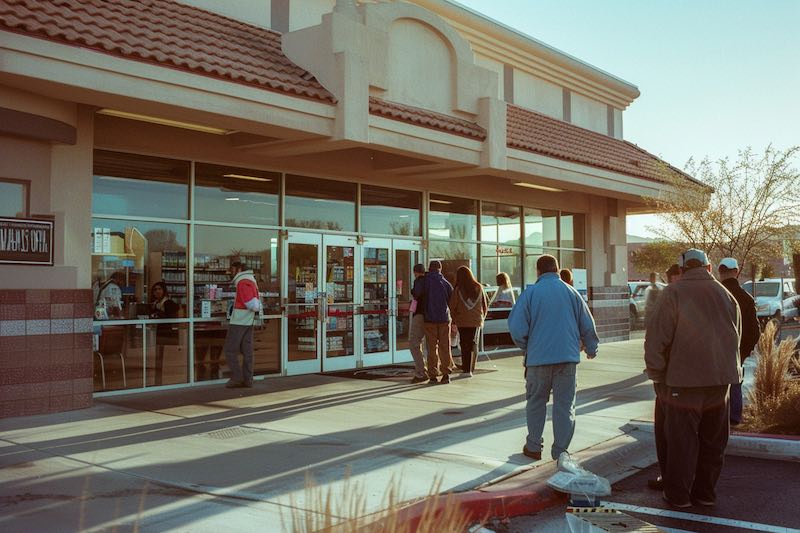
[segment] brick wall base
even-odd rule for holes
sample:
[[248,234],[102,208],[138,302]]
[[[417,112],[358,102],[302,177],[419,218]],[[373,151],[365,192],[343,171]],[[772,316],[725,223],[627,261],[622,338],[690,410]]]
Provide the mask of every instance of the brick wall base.
[[589,305],[594,317],[597,329],[601,342],[612,342],[630,339],[629,296],[629,290],[627,286],[613,286],[609,287],[592,287],[589,292]]
[[58,412],[89,407],[92,403],[93,381],[92,322],[92,290],[24,290],[0,290],[0,418]]

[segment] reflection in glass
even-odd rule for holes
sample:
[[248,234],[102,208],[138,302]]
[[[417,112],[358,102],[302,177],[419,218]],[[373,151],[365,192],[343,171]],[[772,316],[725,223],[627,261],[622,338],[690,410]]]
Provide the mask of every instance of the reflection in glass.
[[361,216],[360,221],[362,233],[414,236],[420,236],[420,220],[422,197],[421,193],[366,185],[361,186]]
[[[535,283],[538,277],[536,270],[536,263],[539,257],[545,253],[542,248],[526,248],[524,261],[525,263],[525,276],[524,285]],[[552,254],[552,250],[547,252]]]
[[243,262],[249,270],[252,270],[257,282],[264,306],[264,315],[280,314],[280,281],[277,231],[266,230],[196,225],[195,231],[194,278],[194,316],[202,318],[222,318],[226,316],[228,303],[235,297],[235,291],[229,271],[231,263],[235,261]]
[[585,252],[580,251],[560,250],[560,268],[577,269],[586,269],[585,258]]
[[414,276],[413,271],[413,266],[419,262],[419,252],[410,250],[395,250],[395,285],[397,305],[397,313],[395,319],[395,350],[409,350],[410,314],[410,306],[412,298],[411,290],[413,285]]
[[95,327],[93,338],[94,391],[103,391],[142,388],[144,384],[144,330],[142,325],[104,325]]
[[289,362],[316,359],[318,350],[317,342],[320,307],[318,296],[318,246],[311,244],[288,243],[288,299],[287,312],[288,334],[287,342],[288,358]]
[[521,238],[521,228],[520,219],[521,211],[518,206],[514,206],[489,202],[482,202],[481,209],[481,240],[484,241],[496,242],[519,245]]
[[146,325],[147,347],[146,351],[147,373],[147,386],[155,386],[184,383],[188,382],[188,324],[178,324],[161,323]]
[[285,222],[287,226],[304,228],[323,229],[338,231],[355,231],[355,218],[356,184],[294,175],[287,175],[285,189]]
[[12,218],[27,216],[27,199],[26,184],[21,182],[12,182],[0,180],[0,216]]
[[94,213],[109,215],[128,215],[188,219],[188,203],[189,163],[184,161],[99,150],[94,150],[94,170],[92,196],[92,209]]
[[220,379],[228,375],[223,349],[227,330],[227,323],[221,322],[195,322],[194,330],[195,382]]
[[265,225],[279,225],[279,211],[280,173],[199,163],[195,166],[194,216],[195,220],[207,220]]
[[93,222],[92,245],[92,281],[95,315],[95,320],[162,318],[178,318],[186,316],[187,295],[186,268],[187,226],[182,224],[122,221],[94,218]]
[[431,194],[429,209],[429,234],[431,239],[477,240],[477,200],[472,200],[435,194]]
[[499,244],[481,245],[481,267],[480,282],[492,286],[496,285],[496,275],[502,271],[508,274],[513,287],[520,287],[522,280],[522,271],[521,248],[517,246],[508,246]]
[[467,266],[475,273],[477,266],[477,244],[448,241],[431,241],[429,247],[429,258],[440,260],[443,266],[442,273],[451,284],[455,284],[455,277],[457,269],[461,266]]
[[579,214],[562,213],[560,219],[560,246],[563,248],[576,248],[581,249],[585,248],[585,215]]
[[557,226],[558,212],[554,211],[525,208],[525,242],[527,246],[545,246],[558,247],[558,230]]
[[389,351],[389,248],[378,248],[365,246],[363,250],[363,289],[364,307],[362,314],[364,337],[364,354]]
[[265,319],[263,325],[254,327],[254,375],[276,374],[281,372],[280,350],[281,340],[281,319],[277,317]]

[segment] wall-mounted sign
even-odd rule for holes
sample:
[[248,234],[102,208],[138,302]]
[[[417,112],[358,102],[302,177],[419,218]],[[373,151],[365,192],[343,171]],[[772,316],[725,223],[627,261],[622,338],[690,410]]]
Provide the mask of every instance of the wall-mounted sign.
[[53,266],[53,221],[15,218],[0,218],[0,264],[23,264]]

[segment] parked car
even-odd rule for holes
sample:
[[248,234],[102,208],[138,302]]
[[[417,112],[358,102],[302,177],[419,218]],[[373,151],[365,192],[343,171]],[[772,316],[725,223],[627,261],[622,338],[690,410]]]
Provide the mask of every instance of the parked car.
[[[763,280],[749,281],[742,283],[742,288],[754,297],[756,305],[757,316],[761,319],[777,318],[780,319],[785,316],[785,309],[793,304],[791,302],[787,303],[787,300],[792,300],[797,294],[795,290],[795,280],[787,278],[768,278]],[[796,310],[793,315],[796,316]]]
[[[630,293],[629,300],[629,305],[630,323],[632,328],[645,319],[646,295],[647,288],[651,285],[649,281],[629,281],[628,285]],[[660,282],[655,283],[660,289],[664,289],[667,284]]]

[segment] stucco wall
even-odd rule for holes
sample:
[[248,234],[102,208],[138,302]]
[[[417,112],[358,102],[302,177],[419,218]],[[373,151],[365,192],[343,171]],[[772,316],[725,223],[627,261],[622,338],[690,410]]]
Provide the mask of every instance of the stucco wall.
[[408,20],[398,20],[392,24],[389,34],[389,50],[387,70],[388,89],[383,97],[387,100],[404,103],[452,115],[453,77],[452,54],[445,40],[431,28],[419,22]]
[[600,102],[579,94],[571,92],[571,122],[579,126],[607,135],[608,131],[607,114],[607,105]]
[[563,89],[557,85],[515,68],[514,75],[514,103],[523,107],[529,108],[555,118],[563,120]]
[[504,93],[505,89],[504,84],[504,65],[502,62],[483,56],[479,54],[475,54],[475,63],[498,74],[498,98],[502,100],[504,99]]
[[322,15],[331,12],[336,2],[335,0],[290,0],[290,8],[289,27],[290,31],[317,25],[321,22]]
[[614,108],[613,112],[614,118],[614,137],[618,139],[623,139],[623,114],[622,110]]

